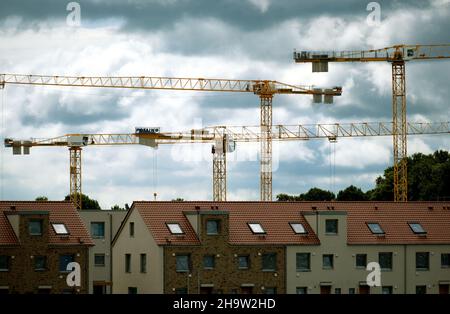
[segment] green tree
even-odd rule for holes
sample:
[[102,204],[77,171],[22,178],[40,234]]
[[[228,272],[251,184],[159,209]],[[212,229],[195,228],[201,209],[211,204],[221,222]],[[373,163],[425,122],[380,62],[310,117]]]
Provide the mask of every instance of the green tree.
[[115,205],[111,207],[111,210],[118,211],[122,211],[126,210],[126,209],[119,206],[120,205],[115,204]]
[[186,201],[182,198],[175,198],[177,199],[173,199],[170,201],[177,202],[181,202]]
[[277,201],[301,201],[300,196],[290,195],[282,193],[277,195],[276,198]]
[[[439,150],[432,154],[426,155],[421,153],[417,153],[407,158],[408,174],[408,200],[413,201],[423,201],[450,200],[450,154],[446,151]],[[394,198],[394,184],[393,167],[389,167],[384,170],[383,175],[378,177],[375,182],[375,187],[365,193],[359,188],[352,185],[339,192],[337,196],[337,201],[362,201],[366,200],[379,201],[392,201]],[[334,195],[332,192],[319,189],[320,188],[312,188],[307,192],[298,196],[285,194],[277,194],[277,201],[315,201],[334,200]]]
[[35,201],[48,201],[48,197],[44,196],[40,196],[36,197]]
[[[98,201],[90,198],[86,195],[85,194],[81,194],[81,207],[84,211],[84,209],[94,210],[98,209],[99,210],[101,209],[99,205]],[[70,199],[70,195],[68,195],[65,197],[65,201],[69,201]]]
[[367,200],[367,198],[366,193],[365,193],[359,188],[353,185],[350,185],[350,186],[338,192],[337,197],[337,201],[363,201]]
[[284,194],[280,194],[276,195],[277,201],[327,201],[334,200],[336,196],[332,192],[320,189],[315,187],[316,188],[311,188],[308,192],[298,195],[299,196]]
[[300,195],[300,199],[306,201],[330,201],[335,199],[335,195],[333,192],[325,190],[320,189],[315,187],[316,188],[312,188],[307,192],[305,193]]
[[[408,200],[416,201],[446,200],[450,199],[450,154],[446,151],[440,150],[428,155],[425,155],[421,153],[417,153],[407,158],[408,174],[407,172],[408,184]],[[367,196],[371,200],[388,201],[392,201],[394,197],[393,192],[393,167],[389,167],[384,171],[384,175],[377,178],[375,188],[367,192]]]

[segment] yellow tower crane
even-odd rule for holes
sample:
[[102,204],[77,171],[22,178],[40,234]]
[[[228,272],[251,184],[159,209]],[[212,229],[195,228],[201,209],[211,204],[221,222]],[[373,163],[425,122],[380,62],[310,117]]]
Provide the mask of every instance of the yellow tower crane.
[[[155,148],[161,144],[200,143],[214,143],[213,150],[213,201],[226,201],[226,154],[234,151],[236,142],[260,142],[265,137],[258,126],[215,126],[187,132],[181,132],[161,133],[159,128],[136,128],[135,133],[127,134],[72,134],[46,139],[15,140],[9,138],[4,141],[6,147],[11,147],[14,154],[30,154],[30,147],[69,147],[70,157],[70,197],[75,207],[81,209],[81,151],[82,147],[93,145],[97,146],[112,145],[144,145]],[[393,132],[393,123],[372,122],[374,123],[325,124],[309,125],[275,125],[271,134],[271,138],[276,141],[292,141],[316,139],[327,139],[334,142],[339,138],[383,136],[391,136]],[[442,134],[450,134],[450,122],[440,122],[438,123],[407,123],[407,135]],[[77,154],[72,153],[77,150]]]
[[[275,94],[304,94],[313,95],[314,102],[332,103],[334,96],[340,96],[342,92],[341,86],[325,89],[315,88],[311,86],[297,86],[270,80],[241,80],[198,78],[152,77],[145,76],[135,77],[114,77],[104,76],[100,77],[68,76],[31,75],[13,74],[0,74],[0,89],[7,84],[17,84],[47,86],[96,87],[171,90],[196,91],[225,92],[243,92],[256,94],[260,99],[260,124],[262,135],[260,158],[260,200],[265,201],[272,200],[272,140],[270,136],[272,132],[272,99]],[[73,150],[74,158],[79,151]],[[74,165],[75,169],[79,165]]]
[[294,51],[294,60],[298,63],[312,63],[312,72],[328,72],[328,62],[389,62],[392,66],[392,95],[393,129],[394,181],[394,201],[400,201],[404,202],[408,200],[407,189],[407,119],[405,62],[415,60],[434,60],[450,58],[450,44],[444,44],[440,45],[400,45],[379,49],[360,51],[304,51],[298,52]]

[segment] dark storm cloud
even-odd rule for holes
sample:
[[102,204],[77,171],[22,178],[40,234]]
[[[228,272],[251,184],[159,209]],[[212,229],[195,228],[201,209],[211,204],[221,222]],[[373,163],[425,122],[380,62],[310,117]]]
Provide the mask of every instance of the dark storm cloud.
[[117,121],[128,118],[130,114],[130,112],[110,104],[118,103],[114,100],[97,102],[96,112],[90,112],[83,109],[68,108],[60,104],[56,96],[48,96],[44,99],[49,109],[35,113],[31,113],[26,110],[20,115],[21,124],[28,126],[33,126],[39,128],[49,124],[63,124],[75,129],[75,132],[79,132],[82,126],[96,122],[107,121]]
[[[126,19],[126,29],[152,30],[172,25],[176,21],[184,17],[200,18],[209,17],[214,17],[245,30],[253,30],[268,27],[287,19],[300,17],[309,18],[320,15],[345,16],[352,16],[360,14],[363,18],[367,15],[366,6],[371,1],[351,0],[329,1],[330,0],[303,1],[281,0],[271,1],[267,12],[262,12],[248,1],[234,0],[224,0],[220,1],[200,0],[148,1],[121,1],[79,0],[82,10],[82,17],[89,19],[103,19],[113,17],[122,17]],[[26,0],[3,0],[0,4],[0,19],[12,15],[21,16],[26,20],[30,21],[50,19],[60,19],[64,21],[67,14],[66,5],[71,1],[49,0],[30,1]],[[427,1],[413,0],[393,1],[389,0],[378,0],[385,13],[392,9],[413,7],[418,8],[424,8],[428,6]]]
[[53,106],[45,115],[40,114],[38,115],[32,115],[28,113],[21,114],[21,123],[28,126],[41,127],[48,124],[61,123],[70,126],[76,126],[79,128],[83,125],[95,122],[108,121],[118,121],[126,118],[126,112],[116,109],[108,109],[103,112],[95,113],[85,113],[81,111],[74,112],[60,107]]

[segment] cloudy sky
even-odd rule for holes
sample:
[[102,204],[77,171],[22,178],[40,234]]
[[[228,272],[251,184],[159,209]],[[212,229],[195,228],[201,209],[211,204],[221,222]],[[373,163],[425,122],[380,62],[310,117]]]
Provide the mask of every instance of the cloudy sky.
[[[293,84],[312,84],[320,86],[343,86],[344,94],[331,105],[316,105],[309,96],[287,95],[274,97],[274,124],[300,124],[391,120],[391,77],[390,64],[330,64],[328,73],[311,73],[311,64],[295,64],[292,59],[292,50],[354,50],[380,48],[396,44],[429,44],[450,42],[450,0],[380,1],[381,19],[377,26],[367,22],[369,1],[345,0],[338,1],[262,0],[80,0],[81,15],[80,26],[68,25],[66,7],[69,1],[53,0],[28,1],[22,0],[1,0],[0,5],[0,73],[67,75],[131,75],[252,79],[271,79]],[[255,95],[195,92],[149,91],[17,86],[9,85],[1,92],[1,136],[20,139],[50,137],[71,133],[133,132],[135,126],[160,126],[163,131],[187,130],[209,125],[259,125],[259,100]],[[103,208],[136,200],[151,200],[155,191],[161,201],[180,197],[190,200],[212,199],[212,163],[209,145],[166,145],[155,151],[139,146],[117,147],[88,147],[83,150],[83,192],[98,200]],[[299,194],[315,186],[336,192],[352,183],[366,190],[374,186],[374,181],[392,161],[392,138],[341,139],[336,145],[323,140],[274,144],[274,195],[281,193]],[[68,148],[33,148],[30,156],[13,156],[11,150],[1,147],[1,199],[31,200],[41,194],[58,201],[69,193]],[[408,115],[409,121],[450,121],[449,98],[450,61],[412,62],[407,65]],[[242,144],[229,156],[228,177],[228,200],[257,200],[259,196],[259,177],[258,144]],[[443,136],[409,137],[408,153],[420,152],[429,153],[439,149],[450,149],[450,140]]]

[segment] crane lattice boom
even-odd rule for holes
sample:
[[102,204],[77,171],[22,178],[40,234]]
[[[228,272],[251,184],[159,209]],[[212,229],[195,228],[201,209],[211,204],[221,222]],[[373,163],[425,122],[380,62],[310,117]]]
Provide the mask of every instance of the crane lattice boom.
[[59,76],[37,75],[9,74],[0,74],[0,85],[5,86],[5,84],[34,85],[59,86],[82,87],[120,88],[141,89],[181,90],[194,91],[239,92],[249,92],[257,94],[265,93],[278,94],[308,94],[329,95],[340,96],[342,91],[340,87],[324,89],[317,88],[313,86],[298,86],[271,80],[238,80],[226,79],[192,78],[160,77],[138,76],[120,76],[116,77],[102,76]]
[[379,49],[355,51],[308,51],[294,52],[294,60],[299,63],[304,62],[319,62],[323,61],[336,62],[355,62],[392,61],[401,60],[405,61],[412,60],[422,60],[437,59],[450,58],[450,44],[443,44],[441,45],[398,45]]

